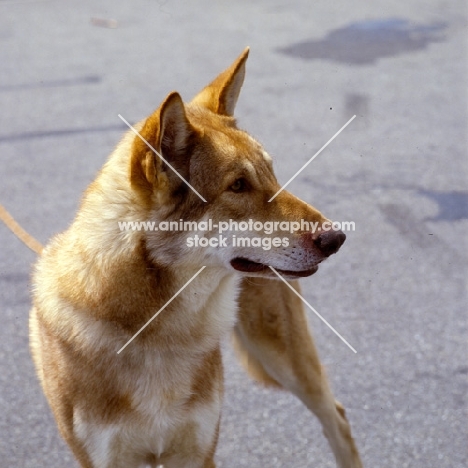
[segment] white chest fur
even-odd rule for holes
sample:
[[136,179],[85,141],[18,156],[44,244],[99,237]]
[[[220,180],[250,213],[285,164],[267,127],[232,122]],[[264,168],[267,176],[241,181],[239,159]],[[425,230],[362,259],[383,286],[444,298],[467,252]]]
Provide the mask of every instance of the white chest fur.
[[[122,394],[127,395],[131,401],[132,418],[125,417],[110,424],[97,424],[90,420],[84,409],[75,409],[73,422],[76,435],[86,446],[88,452],[97,466],[107,466],[118,446],[120,451],[131,447],[143,457],[147,454],[159,456],[167,451],[176,434],[189,426],[194,427],[197,446],[209,447],[215,433],[221,408],[221,391],[215,391],[210,399],[188,408],[187,403],[193,395],[192,383],[195,371],[203,365],[204,355],[217,347],[221,338],[232,329],[236,317],[238,278],[232,275],[220,275],[218,271],[207,270],[200,273],[199,281],[194,281],[181,292],[177,305],[177,310],[163,310],[160,314],[170,313],[175,322],[174,332],[193,329],[202,330],[201,334],[187,346],[182,345],[171,350],[151,349],[136,338],[119,356],[115,353],[115,359],[131,359],[132,365],[125,367],[125,371],[118,374],[118,385]],[[215,385],[222,389],[222,382],[218,381]]]

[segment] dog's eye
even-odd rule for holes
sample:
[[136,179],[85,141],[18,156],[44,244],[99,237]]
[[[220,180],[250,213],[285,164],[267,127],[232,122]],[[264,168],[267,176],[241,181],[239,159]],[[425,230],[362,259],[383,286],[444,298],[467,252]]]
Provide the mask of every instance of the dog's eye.
[[239,178],[230,186],[230,190],[236,193],[238,193],[242,192],[246,189],[247,185],[246,180],[243,178]]

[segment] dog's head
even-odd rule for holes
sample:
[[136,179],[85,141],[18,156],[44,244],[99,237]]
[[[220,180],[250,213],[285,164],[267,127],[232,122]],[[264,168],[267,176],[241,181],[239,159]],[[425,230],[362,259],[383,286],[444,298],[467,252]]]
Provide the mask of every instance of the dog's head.
[[[272,160],[260,144],[247,133],[237,127],[233,114],[244,78],[246,61],[250,50],[246,49],[231,66],[206,87],[189,104],[184,104],[178,93],[172,92],[160,106],[140,127],[140,137],[135,136],[131,148],[130,169],[130,183],[142,209],[144,220],[156,223],[153,228],[144,232],[146,245],[153,259],[159,263],[174,264],[181,262],[222,267],[248,275],[274,276],[271,266],[288,278],[311,275],[316,271],[319,263],[339,249],[345,239],[343,232],[323,229],[329,221],[317,210],[280,187],[273,172]],[[148,144],[159,153],[155,153]]]

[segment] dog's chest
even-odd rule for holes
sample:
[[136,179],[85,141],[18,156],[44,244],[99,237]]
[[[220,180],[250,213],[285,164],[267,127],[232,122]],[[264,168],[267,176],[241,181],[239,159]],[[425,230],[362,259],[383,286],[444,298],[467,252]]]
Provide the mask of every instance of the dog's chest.
[[[139,375],[133,382],[131,394],[132,407],[137,420],[135,437],[142,443],[147,445],[147,449],[153,453],[160,454],[166,451],[170,445],[175,433],[183,431],[189,425],[205,426],[200,433],[210,433],[216,424],[221,404],[221,395],[212,394],[209,398],[202,399],[195,405],[188,404],[193,396],[193,388],[194,372],[200,363],[188,358],[184,363],[179,359],[165,359],[164,364],[156,363],[155,368]],[[209,376],[213,380],[212,385],[221,388],[221,375]],[[132,431],[128,431],[129,437]]]
[[[210,440],[216,428],[221,407],[222,389],[222,366],[219,360],[219,367],[212,364],[221,338],[232,329],[235,321],[237,302],[237,278],[230,276],[222,279],[206,278],[205,284],[188,287],[181,302],[184,307],[185,325],[189,330],[196,322],[195,329],[199,332],[202,325],[202,333],[196,335],[187,348],[183,345],[174,352],[144,351],[139,365],[135,368],[128,388],[133,408],[138,416],[138,437],[141,438],[142,427],[148,435],[148,442],[156,453],[164,452],[176,432],[187,426],[196,427],[196,438],[205,437]],[[210,280],[219,284],[209,296],[203,288],[210,288]],[[202,381],[203,391],[196,385]],[[206,301],[202,297],[209,297]]]
[[163,339],[169,335],[171,345],[158,346],[157,332],[152,338],[150,328],[147,336],[137,336],[115,361],[115,344],[112,348],[112,363],[118,367],[113,369],[114,388],[129,402],[129,413],[117,414],[111,423],[96,424],[84,408],[74,413],[74,427],[79,438],[84,441],[97,461],[110,452],[112,447],[116,444],[128,447],[139,447],[141,453],[160,455],[170,452],[180,441],[181,436],[187,444],[192,438],[194,443],[209,446],[215,434],[221,408],[222,388],[222,367],[219,349],[220,339],[232,329],[236,318],[238,278],[228,275],[220,278],[208,271],[204,277],[186,287],[172,307],[162,311],[161,316],[167,325]]

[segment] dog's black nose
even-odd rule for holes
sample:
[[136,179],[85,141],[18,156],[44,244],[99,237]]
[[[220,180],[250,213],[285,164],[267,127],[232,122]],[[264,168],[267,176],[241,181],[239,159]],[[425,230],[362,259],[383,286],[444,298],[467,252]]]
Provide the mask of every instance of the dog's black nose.
[[346,239],[346,235],[341,231],[329,230],[331,231],[322,232],[314,241],[315,244],[325,256],[329,256],[337,252]]

